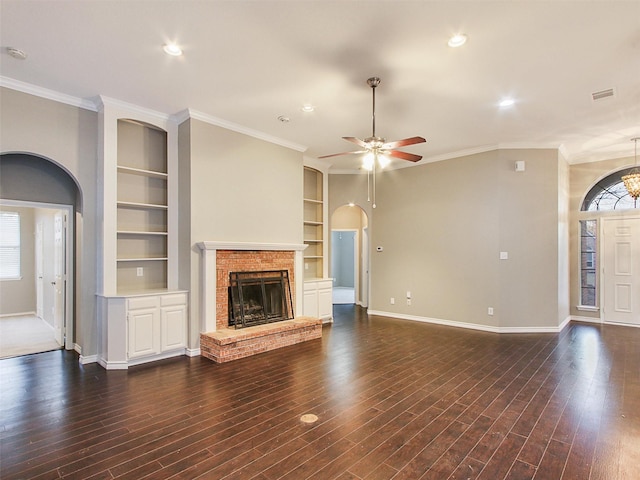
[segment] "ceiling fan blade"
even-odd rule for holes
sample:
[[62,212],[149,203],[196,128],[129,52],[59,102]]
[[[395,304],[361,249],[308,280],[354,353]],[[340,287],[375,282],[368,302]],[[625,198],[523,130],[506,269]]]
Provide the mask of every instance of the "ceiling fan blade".
[[414,162],[416,162],[422,159],[422,156],[409,153],[395,150],[388,150],[390,151],[385,151],[384,154],[397,158]]
[[386,143],[381,147],[387,149],[399,148],[405,146],[426,142],[425,138],[418,136],[414,136],[416,137],[412,137],[396,141]]
[[368,147],[367,146],[367,145],[364,141],[359,139],[355,137],[341,137],[345,140],[356,144],[364,148]]
[[364,151],[342,152],[340,153],[326,155],[317,157],[318,158],[327,158],[339,156],[344,155],[348,155],[357,154],[366,153],[366,150]]

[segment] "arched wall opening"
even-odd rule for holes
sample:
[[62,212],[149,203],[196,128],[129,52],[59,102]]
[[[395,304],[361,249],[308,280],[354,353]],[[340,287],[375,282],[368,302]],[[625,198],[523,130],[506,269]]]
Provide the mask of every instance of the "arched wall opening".
[[354,303],[364,307],[368,307],[369,299],[369,220],[365,211],[358,205],[350,204],[338,207],[332,214],[330,224],[331,231],[330,256],[330,275],[334,280],[334,303]]
[[[18,207],[26,211],[32,210],[38,215],[50,212],[55,224],[55,212],[61,213],[57,229],[57,235],[62,237],[55,248],[53,239],[49,244],[53,246],[45,248],[59,249],[44,252],[44,256],[63,255],[56,260],[61,268],[55,273],[59,278],[50,283],[54,288],[59,299],[53,316],[59,316],[64,319],[60,326],[62,342],[67,349],[74,349],[76,323],[75,312],[79,311],[77,304],[78,299],[77,286],[76,258],[79,247],[77,239],[81,237],[83,201],[82,192],[76,179],[57,162],[36,154],[19,152],[0,153],[0,201],[5,205]],[[33,250],[27,254],[37,257],[36,242],[31,242]],[[38,272],[29,272],[37,283]]]

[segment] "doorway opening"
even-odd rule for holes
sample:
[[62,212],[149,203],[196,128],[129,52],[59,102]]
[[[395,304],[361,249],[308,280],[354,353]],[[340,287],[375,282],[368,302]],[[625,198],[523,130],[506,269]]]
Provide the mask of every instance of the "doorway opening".
[[331,257],[330,265],[333,282],[333,304],[357,304],[364,307],[368,307],[369,271],[368,218],[362,207],[354,205],[344,205],[335,210],[331,219],[331,241],[330,245]]
[[73,213],[73,206],[6,200],[0,200],[0,213],[17,215],[19,222],[19,275],[10,280],[3,280],[3,294],[0,298],[0,358],[5,358],[53,350],[61,348],[70,349],[74,348],[73,335],[73,278],[70,274],[73,270],[73,231],[70,219]]

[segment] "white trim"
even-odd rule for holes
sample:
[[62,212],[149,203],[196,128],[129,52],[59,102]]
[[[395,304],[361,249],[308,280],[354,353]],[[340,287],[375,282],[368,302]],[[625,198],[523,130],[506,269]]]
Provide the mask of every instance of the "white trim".
[[190,118],[197,120],[216,126],[262,140],[301,152],[305,152],[309,147],[293,142],[256,130],[213,116],[190,109],[187,109],[173,115],[174,120],[179,124]]
[[52,90],[3,76],[0,76],[0,86],[17,91],[28,94],[76,107],[96,112],[98,108],[94,101],[65,94]]
[[593,312],[599,312],[600,310],[601,309],[597,306],[593,306],[577,305],[576,308],[578,311]]
[[79,359],[79,363],[83,365],[88,364],[94,363],[98,362],[98,356],[96,355],[84,356],[80,355]]
[[619,326],[636,328],[640,328],[640,325],[636,324],[627,323],[619,322],[611,322],[605,321],[601,324],[606,325],[610,325]]
[[266,243],[240,242],[205,241],[196,243],[196,245],[202,250],[259,250],[282,251],[302,251],[307,248],[307,244],[288,244]]
[[191,349],[187,348],[185,352],[186,356],[191,357],[201,356],[201,349],[199,348]]
[[375,315],[400,319],[405,320],[415,321],[453,327],[469,329],[501,334],[516,333],[559,333],[570,321],[571,317],[567,317],[558,327],[542,327],[534,326],[512,327],[499,327],[463,322],[419,316],[402,314],[373,310],[368,310],[368,315]]
[[572,316],[571,317],[571,321],[582,322],[598,324],[602,324],[601,318],[597,317],[590,317],[578,316],[574,315]]
[[36,316],[37,318],[37,315],[35,311],[31,312],[20,312],[16,313],[0,314],[0,318],[12,317],[17,316]]
[[[161,112],[139,106],[116,99],[100,95],[96,99],[97,112],[103,110],[105,106],[123,110],[128,114],[135,115],[131,120],[148,121],[151,119],[161,123],[164,129],[165,122],[171,122],[176,123],[176,120],[174,116]],[[119,114],[123,114],[125,112],[118,112]]]

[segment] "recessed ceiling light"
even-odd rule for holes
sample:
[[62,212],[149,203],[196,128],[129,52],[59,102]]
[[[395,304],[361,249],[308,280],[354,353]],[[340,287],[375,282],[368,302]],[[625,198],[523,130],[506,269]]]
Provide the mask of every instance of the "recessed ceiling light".
[[451,47],[459,47],[465,44],[467,40],[467,36],[465,34],[461,33],[453,36],[449,39],[448,44]]
[[7,47],[6,50],[9,55],[14,58],[20,60],[24,60],[27,58],[27,54],[24,51],[14,47]]
[[177,45],[173,43],[167,43],[169,44],[165,44],[163,48],[164,52],[170,55],[175,56],[179,56],[183,54],[183,52],[181,48]]
[[514,105],[515,101],[514,99],[510,98],[505,98],[499,102],[499,107],[504,108],[509,107]]
[[309,104],[304,104],[301,109],[302,111],[308,113],[308,112],[312,112],[316,109],[315,108],[313,105]]

